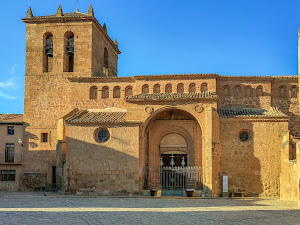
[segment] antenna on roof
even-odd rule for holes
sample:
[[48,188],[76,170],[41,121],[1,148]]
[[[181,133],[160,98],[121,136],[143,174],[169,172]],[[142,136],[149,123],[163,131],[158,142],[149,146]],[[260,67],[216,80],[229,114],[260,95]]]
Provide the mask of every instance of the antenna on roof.
[[76,12],[79,12],[78,5],[78,0],[77,1],[77,5]]

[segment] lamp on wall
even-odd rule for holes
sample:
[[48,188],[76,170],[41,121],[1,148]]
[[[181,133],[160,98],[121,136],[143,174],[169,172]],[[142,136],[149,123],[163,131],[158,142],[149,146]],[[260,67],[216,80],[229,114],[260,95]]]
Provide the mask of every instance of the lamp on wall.
[[21,138],[19,138],[18,141],[21,146],[23,146],[23,142]]

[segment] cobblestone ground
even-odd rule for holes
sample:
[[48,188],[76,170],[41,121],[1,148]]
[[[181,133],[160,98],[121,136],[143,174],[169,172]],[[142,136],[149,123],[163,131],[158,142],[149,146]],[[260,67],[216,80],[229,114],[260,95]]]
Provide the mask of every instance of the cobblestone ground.
[[277,200],[276,199],[180,199],[138,198],[123,198],[67,196],[56,194],[31,192],[29,193],[0,193],[0,224],[28,224],[32,225],[37,224],[61,224],[65,225],[86,224],[107,224],[111,225],[116,224],[126,225],[154,224],[160,225],[167,224],[174,224],[178,225],[185,224],[274,224],[296,224],[300,225],[300,211],[297,207],[296,203]]

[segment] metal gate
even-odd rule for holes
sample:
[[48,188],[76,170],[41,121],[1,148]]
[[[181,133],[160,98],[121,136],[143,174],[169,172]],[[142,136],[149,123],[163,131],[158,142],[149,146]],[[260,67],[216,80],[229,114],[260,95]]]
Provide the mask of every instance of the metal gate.
[[161,174],[161,190],[163,196],[184,196],[184,190],[187,188],[202,189],[202,167],[186,167],[186,158],[184,157],[181,158],[181,166],[175,166],[174,157],[172,154],[171,159],[169,166],[164,166],[163,157],[160,158]]

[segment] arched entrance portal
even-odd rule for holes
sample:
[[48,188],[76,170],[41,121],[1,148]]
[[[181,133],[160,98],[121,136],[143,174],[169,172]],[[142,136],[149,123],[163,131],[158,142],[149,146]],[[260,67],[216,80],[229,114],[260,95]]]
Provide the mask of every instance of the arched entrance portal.
[[162,195],[183,195],[183,190],[187,188],[193,188],[197,190],[202,189],[202,132],[198,123],[194,117],[185,111],[174,109],[169,109],[158,114],[153,117],[148,124],[145,130],[145,138],[144,142],[145,146],[143,155],[144,161],[144,189],[157,189],[162,191]]

